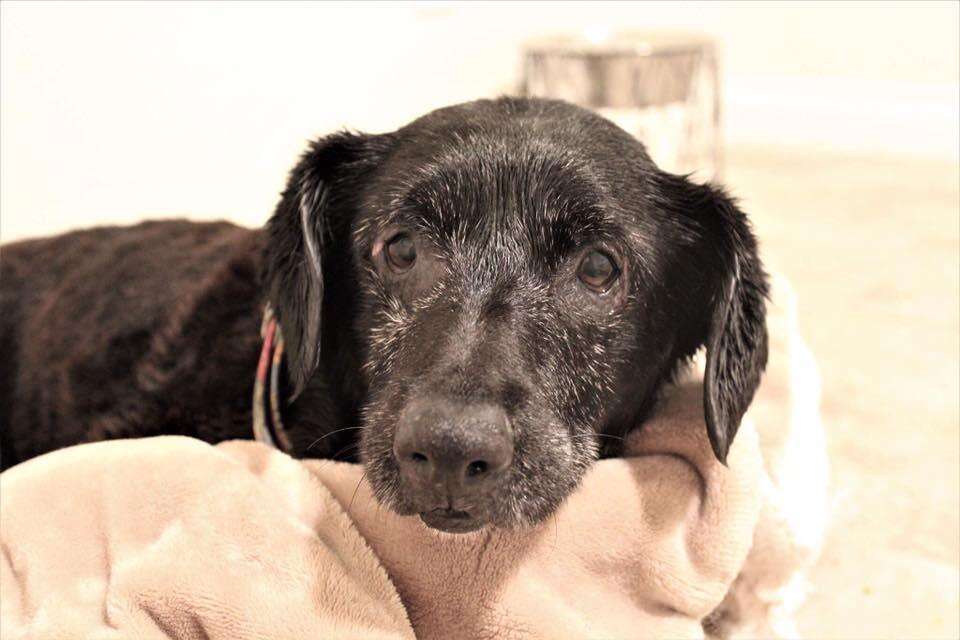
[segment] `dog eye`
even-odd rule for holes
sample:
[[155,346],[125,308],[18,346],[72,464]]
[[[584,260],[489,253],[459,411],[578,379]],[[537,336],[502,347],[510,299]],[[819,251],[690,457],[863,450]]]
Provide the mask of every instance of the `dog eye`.
[[609,256],[600,251],[595,250],[590,252],[584,257],[579,266],[577,275],[581,282],[591,289],[598,292],[606,291],[619,274],[617,267]]
[[415,262],[417,256],[416,247],[410,236],[404,233],[399,233],[388,241],[385,247],[385,251],[388,264],[396,271],[405,271],[411,268]]

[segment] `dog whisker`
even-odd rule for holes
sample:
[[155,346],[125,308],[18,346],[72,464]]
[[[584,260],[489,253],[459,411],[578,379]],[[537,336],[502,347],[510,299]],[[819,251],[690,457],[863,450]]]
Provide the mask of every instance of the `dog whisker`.
[[576,441],[580,441],[585,440],[589,441],[595,438],[605,438],[622,441],[626,441],[624,437],[608,434],[604,434],[596,433],[594,434],[580,434],[569,436],[569,439]]
[[327,433],[313,441],[310,445],[306,447],[305,451],[308,451],[325,439],[338,433],[354,430],[362,430],[366,428],[365,426],[359,426],[357,427],[347,427],[335,430]]
[[359,489],[362,483],[366,476],[366,470],[364,470],[357,484],[349,502],[347,509],[348,513],[352,511],[352,505]]

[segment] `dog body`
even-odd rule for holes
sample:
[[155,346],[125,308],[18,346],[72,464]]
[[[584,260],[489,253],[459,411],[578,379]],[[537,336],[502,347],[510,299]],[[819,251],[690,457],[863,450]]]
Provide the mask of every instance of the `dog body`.
[[102,439],[181,433],[211,441],[249,437],[252,383],[260,342],[258,332],[262,302],[258,284],[263,234],[224,223],[199,224],[182,221],[150,222],[127,228],[100,228],[4,246],[0,254],[2,367],[0,371],[0,429],[4,468],[55,448]]
[[708,346],[705,414],[714,451],[723,460],[766,363],[765,278],[746,218],[720,190],[659,171],[637,141],[604,119],[566,103],[502,98],[438,110],[395,132],[379,135],[337,134],[313,143],[298,163],[265,232],[176,222],[91,231],[7,247],[2,253],[3,352],[17,354],[2,365],[4,464],[53,448],[91,439],[174,432],[214,441],[250,434],[250,401],[263,305],[270,302],[286,343],[285,424],[297,454],[361,458],[380,501],[402,514],[419,514],[431,527],[465,532],[487,524],[510,527],[541,520],[555,509],[601,452],[615,453],[620,439],[652,410],[659,390],[698,348]]

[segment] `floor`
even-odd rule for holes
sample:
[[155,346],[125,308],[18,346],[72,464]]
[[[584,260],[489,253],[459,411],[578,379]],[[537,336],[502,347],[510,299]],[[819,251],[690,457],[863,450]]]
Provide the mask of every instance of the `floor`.
[[789,276],[799,295],[801,326],[818,360],[823,380],[823,409],[832,469],[832,526],[823,556],[812,577],[814,589],[800,619],[800,630],[807,638],[960,638],[960,341],[960,165],[943,161],[757,149],[733,149],[728,154],[724,180],[752,216],[768,264]]

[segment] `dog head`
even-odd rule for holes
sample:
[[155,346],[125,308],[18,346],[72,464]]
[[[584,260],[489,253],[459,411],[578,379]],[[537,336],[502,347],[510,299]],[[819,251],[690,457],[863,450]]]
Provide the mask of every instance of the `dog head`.
[[382,135],[336,134],[312,144],[293,171],[277,211],[268,224],[266,285],[286,339],[292,410],[321,435],[343,427],[359,430],[359,453],[377,498],[400,514],[419,514],[428,525],[447,531],[470,531],[486,524],[507,527],[542,521],[575,488],[586,469],[603,451],[614,452],[622,437],[645,417],[677,367],[705,344],[707,356],[704,402],[707,431],[716,456],[723,462],[766,363],[765,277],[747,218],[721,190],[659,171],[638,141],[603,118],[563,102],[500,98],[436,110],[397,131]]

